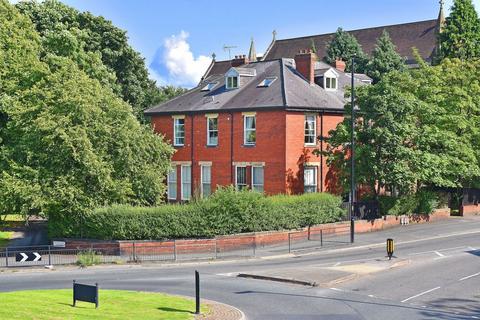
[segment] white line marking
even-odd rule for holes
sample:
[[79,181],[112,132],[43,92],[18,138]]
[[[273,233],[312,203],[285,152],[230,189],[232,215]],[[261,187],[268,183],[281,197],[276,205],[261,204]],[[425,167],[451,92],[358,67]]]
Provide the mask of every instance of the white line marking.
[[411,256],[416,255],[420,255],[424,254],[433,253],[440,255],[442,254],[440,252],[444,251],[448,251],[460,249],[464,249],[467,247],[462,246],[460,247],[456,247],[441,249],[434,251],[436,250],[420,252],[408,254]]
[[477,249],[473,247],[468,247],[469,250],[476,251]]
[[329,288],[332,290],[342,292],[343,290],[336,288]]
[[480,271],[479,273],[473,274],[472,275],[461,278],[459,281],[463,281],[474,277],[480,275]]
[[338,262],[333,266],[335,267],[340,265],[342,263]]
[[369,296],[368,294],[368,297],[375,298],[375,296],[370,294]]
[[444,257],[446,256],[438,251],[434,251],[434,253],[438,255],[440,257]]
[[435,288],[434,288],[423,292],[416,295],[410,297],[401,301],[403,303],[415,298],[416,298],[429,293],[439,289],[441,288],[440,286]]

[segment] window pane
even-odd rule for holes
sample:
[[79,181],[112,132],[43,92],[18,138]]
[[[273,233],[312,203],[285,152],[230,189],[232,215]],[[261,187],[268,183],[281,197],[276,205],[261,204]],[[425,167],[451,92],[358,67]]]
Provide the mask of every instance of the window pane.
[[182,200],[189,200],[191,196],[191,166],[182,166]]
[[175,200],[176,200],[177,196],[177,186],[176,171],[176,167],[174,167],[172,171],[169,172],[167,180],[168,184],[167,183],[168,189],[168,199]]
[[264,178],[264,168],[262,167],[252,167],[252,189],[258,192],[263,192]]
[[247,184],[247,174],[246,167],[237,167],[236,170],[236,185],[238,190],[242,190],[242,189],[246,188]]
[[208,139],[207,144],[210,145],[217,145],[218,143],[218,119],[216,118],[208,118],[207,126],[208,136],[207,135]]
[[233,85],[231,86],[235,88],[238,87],[238,77],[233,77],[232,80]]
[[202,166],[202,182],[205,183],[210,183],[211,181],[211,166]]
[[208,197],[211,193],[211,185],[209,184],[202,184],[202,196],[204,197]]
[[185,130],[184,125],[184,119],[175,119],[174,122],[174,144],[177,145],[183,145],[184,143]]
[[256,142],[256,120],[255,116],[246,116],[244,117],[245,125],[245,143],[248,144],[252,144]]
[[246,125],[246,129],[255,129],[255,117],[253,116],[247,116],[245,117]]
[[304,192],[309,193],[318,191],[317,190],[317,179],[316,175],[317,169],[316,167],[305,167],[304,170]]
[[307,115],[306,117],[305,115],[305,143],[308,144],[315,144],[316,135],[315,130],[316,123],[315,122],[315,116],[311,115]]

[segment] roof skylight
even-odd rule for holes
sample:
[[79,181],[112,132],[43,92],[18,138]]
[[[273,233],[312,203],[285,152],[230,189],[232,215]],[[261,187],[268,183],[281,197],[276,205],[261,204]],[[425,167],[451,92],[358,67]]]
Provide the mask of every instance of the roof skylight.
[[259,83],[257,87],[268,87],[278,78],[276,77],[267,77]]
[[201,91],[210,91],[219,83],[217,82],[211,82],[209,83],[202,88]]

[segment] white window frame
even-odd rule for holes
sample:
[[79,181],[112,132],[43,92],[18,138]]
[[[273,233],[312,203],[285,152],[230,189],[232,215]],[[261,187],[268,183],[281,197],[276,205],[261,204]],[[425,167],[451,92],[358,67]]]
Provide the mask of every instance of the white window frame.
[[[178,180],[177,177],[177,166],[173,166],[172,170],[167,174],[167,199],[170,200],[177,200],[178,195],[177,192],[177,184]],[[173,183],[175,187],[175,198],[171,198],[170,195],[170,185]],[[175,174],[175,179],[174,181],[170,180],[170,173],[171,173],[174,172]]]
[[[318,191],[318,167],[309,165],[305,166],[303,170],[304,184],[304,193],[317,193]],[[313,169],[314,173],[313,175],[314,179],[314,184],[310,185],[306,185],[305,182],[305,171],[308,169]],[[314,187],[314,191],[312,192],[307,192],[306,189],[307,187],[311,187],[310,188]]]
[[[255,191],[263,193],[264,192],[265,174],[265,167],[261,165],[252,165],[251,168],[251,188],[254,192]],[[263,179],[262,184],[254,184],[254,179],[255,175],[254,174],[254,169],[256,168],[261,168],[263,171]],[[261,191],[258,191],[256,188],[258,187],[261,186]]]
[[[186,134],[185,125],[185,118],[180,118],[174,118],[173,133],[173,145],[176,146],[184,146],[185,144],[185,132]],[[177,130],[177,126],[182,126],[178,123],[178,124],[176,123],[180,120],[184,121],[183,122],[183,137],[178,137],[179,138],[183,138],[183,143],[177,143]]]
[[[187,201],[191,199],[192,193],[192,188],[191,190],[192,182],[192,166],[188,164],[189,165],[181,165],[180,179],[181,185],[181,200],[183,201]],[[188,182],[184,182],[184,179],[183,168],[189,168],[190,174],[190,181]],[[189,192],[190,196],[188,198],[184,196],[184,184],[188,184],[187,183],[191,186],[189,188]]]
[[[305,114],[304,123],[304,142],[305,146],[316,146],[317,144],[317,140],[316,142],[317,136],[316,125],[317,119],[317,115],[315,114]],[[307,138],[307,133],[306,131],[308,119],[309,117],[313,117],[313,140],[314,142],[313,143],[309,142],[305,142],[306,138]],[[308,136],[312,136],[310,135],[308,135]]]
[[[206,118],[207,124],[207,146],[218,146],[219,133],[218,126],[218,117],[211,116],[207,116]],[[217,141],[216,143],[212,143],[210,140],[210,132],[216,132],[217,134]],[[217,122],[217,128],[216,130],[210,129],[210,119],[215,119]]]
[[[226,88],[229,89],[235,89],[239,88],[239,76],[227,76],[226,79]],[[236,80],[236,86],[234,86],[234,77]],[[231,84],[230,82],[231,80]]]
[[[257,124],[256,119],[256,115],[245,115],[243,116],[244,128],[244,145],[252,146],[256,145],[256,130]],[[255,141],[251,142],[248,142],[247,139],[247,130],[250,132],[251,131],[253,131],[255,134]],[[247,123],[247,118],[253,118],[255,126],[254,129],[247,129]]]
[[[201,180],[201,196],[202,198],[205,197],[204,192],[204,184],[209,184],[210,186],[210,194],[207,196],[211,195],[212,191],[211,177],[212,175],[212,165],[210,165],[202,164],[200,167],[201,177],[200,182]],[[204,182],[204,174],[203,169],[206,168],[207,166],[210,170],[210,181],[206,182],[205,180]]]
[[244,168],[245,170],[245,184],[241,184],[242,187],[243,185],[246,189],[248,187],[247,170],[247,166],[243,165],[239,165],[235,166],[235,188],[237,191],[241,190],[237,187],[239,186],[238,181],[238,168]]
[[[324,82],[324,87],[326,90],[330,90],[333,91],[337,90],[338,86],[338,80],[336,77],[326,76],[324,78],[325,84]],[[334,86],[332,86],[332,80],[334,80]]]

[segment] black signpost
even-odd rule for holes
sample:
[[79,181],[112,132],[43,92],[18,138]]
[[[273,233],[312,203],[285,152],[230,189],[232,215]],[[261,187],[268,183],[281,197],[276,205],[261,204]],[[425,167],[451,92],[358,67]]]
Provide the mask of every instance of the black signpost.
[[17,253],[16,254],[16,262],[34,262],[41,261],[42,256],[37,252],[19,252]]
[[81,301],[93,303],[95,304],[96,308],[98,308],[99,304],[98,283],[95,284],[95,286],[76,283],[75,279],[74,281],[73,279],[73,307],[77,306],[76,305],[76,300]]
[[195,284],[196,302],[196,310],[195,314],[200,314],[200,281],[199,272],[197,271],[195,271]]

